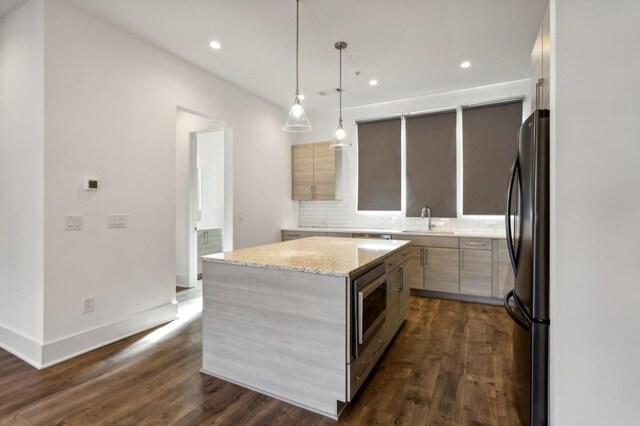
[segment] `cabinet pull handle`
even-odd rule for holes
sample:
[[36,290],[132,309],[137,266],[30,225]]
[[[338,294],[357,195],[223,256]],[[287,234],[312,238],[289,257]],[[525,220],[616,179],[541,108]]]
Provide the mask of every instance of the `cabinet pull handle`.
[[424,248],[421,248],[420,255],[420,265],[423,266],[424,264]]
[[398,292],[401,292],[404,288],[404,271],[402,267],[399,268],[400,278],[400,287],[398,288]]
[[536,109],[540,109],[541,100],[542,96],[542,87],[544,83],[544,78],[539,78],[536,83]]
[[481,242],[470,242],[466,241],[465,244],[465,245],[474,246],[484,246],[488,243],[484,242],[480,243]]
[[426,248],[424,248],[424,265],[427,266],[428,262],[428,249]]

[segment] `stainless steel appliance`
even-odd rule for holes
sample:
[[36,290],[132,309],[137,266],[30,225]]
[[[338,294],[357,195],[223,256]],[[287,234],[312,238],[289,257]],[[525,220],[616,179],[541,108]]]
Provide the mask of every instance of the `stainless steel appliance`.
[[536,110],[522,125],[519,132],[518,151],[511,170],[507,192],[506,214],[507,244],[515,277],[515,287],[505,297],[504,306],[514,322],[513,344],[514,364],[514,397],[521,425],[548,425],[549,418],[549,230],[549,110]]
[[359,277],[353,280],[352,287],[353,296],[352,319],[352,357],[356,358],[359,354],[373,338],[384,323],[386,318],[387,290],[387,281],[386,268],[383,263],[372,268]]

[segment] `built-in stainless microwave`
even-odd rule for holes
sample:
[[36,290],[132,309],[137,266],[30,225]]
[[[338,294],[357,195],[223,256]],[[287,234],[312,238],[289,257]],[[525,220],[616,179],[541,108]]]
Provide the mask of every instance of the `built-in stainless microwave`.
[[352,325],[352,355],[355,359],[373,338],[383,325],[386,317],[387,291],[387,282],[386,269],[384,263],[374,267],[359,277],[353,280],[352,290],[353,294]]

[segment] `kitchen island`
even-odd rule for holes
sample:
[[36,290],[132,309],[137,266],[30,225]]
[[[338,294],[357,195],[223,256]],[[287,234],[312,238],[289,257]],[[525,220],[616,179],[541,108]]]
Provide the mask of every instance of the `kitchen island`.
[[400,327],[408,309],[409,285],[405,285],[404,270],[409,256],[408,241],[388,241],[323,237],[314,237],[227,252],[204,257],[203,303],[203,372],[275,397],[336,419],[342,409],[354,396]]

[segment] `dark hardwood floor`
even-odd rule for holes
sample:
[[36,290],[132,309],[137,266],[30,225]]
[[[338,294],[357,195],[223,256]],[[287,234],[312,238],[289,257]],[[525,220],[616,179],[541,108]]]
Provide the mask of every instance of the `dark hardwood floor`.
[[[201,324],[198,298],[190,298],[180,303],[181,319],[150,331],[139,334],[41,371],[35,369],[5,351],[0,350],[0,424],[86,424],[159,425],[176,424],[191,425],[210,424],[233,425],[260,424],[304,425],[335,424],[332,420],[266,396],[200,373],[201,361]],[[388,424],[401,425],[517,425],[515,413],[507,390],[512,362],[511,347],[511,321],[501,307],[417,297],[412,297],[409,317],[372,377],[340,418],[339,424],[366,425]]]

